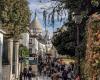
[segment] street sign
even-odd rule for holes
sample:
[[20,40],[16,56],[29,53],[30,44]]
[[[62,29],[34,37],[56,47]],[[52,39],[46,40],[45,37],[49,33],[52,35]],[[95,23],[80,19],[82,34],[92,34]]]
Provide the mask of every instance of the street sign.
[[34,57],[29,57],[29,60],[34,60]]
[[38,60],[37,57],[29,57],[29,64],[32,65],[37,65],[38,64]]

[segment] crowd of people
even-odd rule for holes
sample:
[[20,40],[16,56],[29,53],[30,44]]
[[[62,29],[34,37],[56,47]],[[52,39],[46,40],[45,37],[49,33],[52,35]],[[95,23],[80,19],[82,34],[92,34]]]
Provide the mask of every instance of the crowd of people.
[[76,75],[74,72],[74,63],[66,64],[60,64],[57,60],[51,59],[50,60],[46,60],[42,61],[43,60],[40,61],[38,66],[38,70],[40,74],[41,75],[46,76],[51,78],[51,80],[80,80],[80,78],[78,74]]
[[24,71],[20,73],[20,80],[32,80],[33,75],[34,77],[33,71],[31,66],[28,67],[30,68],[25,68],[22,70]]
[[80,78],[78,74],[76,76],[74,69],[75,71],[75,64],[74,63],[66,64],[62,64],[57,61],[57,59],[53,58],[48,58],[43,60],[41,57],[38,61],[37,67],[38,71],[38,75],[34,75],[36,74],[34,73],[31,66],[28,67],[30,68],[24,68],[22,73],[21,71],[20,77],[20,80],[24,80],[22,79],[23,77],[24,79],[25,80],[32,80],[32,77],[37,76],[45,76],[51,79],[52,80],[80,80]]

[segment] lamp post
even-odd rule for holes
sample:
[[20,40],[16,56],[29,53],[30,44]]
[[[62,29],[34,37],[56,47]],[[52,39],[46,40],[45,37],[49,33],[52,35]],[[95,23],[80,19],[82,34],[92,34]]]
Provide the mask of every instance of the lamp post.
[[79,69],[77,70],[79,75],[80,75],[80,52],[78,51],[79,41],[80,43],[79,36],[79,24],[81,24],[82,20],[82,16],[79,14],[77,14],[73,13],[72,16],[73,21],[74,20],[77,25],[77,34],[76,41],[77,45],[75,51],[75,55],[78,59],[77,68]]

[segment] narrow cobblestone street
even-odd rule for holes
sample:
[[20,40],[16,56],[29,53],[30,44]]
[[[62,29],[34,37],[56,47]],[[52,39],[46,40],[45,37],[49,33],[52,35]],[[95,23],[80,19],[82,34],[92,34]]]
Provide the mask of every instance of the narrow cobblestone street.
[[[51,78],[50,77],[42,76],[36,76],[38,77],[33,77],[32,80],[51,80]],[[24,80],[24,79],[23,78],[23,80]],[[27,80],[28,80],[28,79],[27,78]]]
[[50,77],[38,76],[40,77],[36,77],[31,80],[51,80],[51,78]]
[[100,80],[100,0],[0,0],[0,80]]

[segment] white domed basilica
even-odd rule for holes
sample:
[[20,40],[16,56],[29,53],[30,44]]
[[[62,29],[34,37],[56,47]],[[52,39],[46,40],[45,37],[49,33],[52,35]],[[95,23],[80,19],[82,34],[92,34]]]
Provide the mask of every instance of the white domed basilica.
[[43,32],[42,27],[35,13],[35,17],[32,21],[29,27],[30,31],[29,42],[29,49],[30,55],[34,55],[35,53],[35,55],[42,54],[46,53],[47,50],[52,47],[51,41],[49,37],[49,35],[46,31],[45,33],[46,33],[44,36]]

